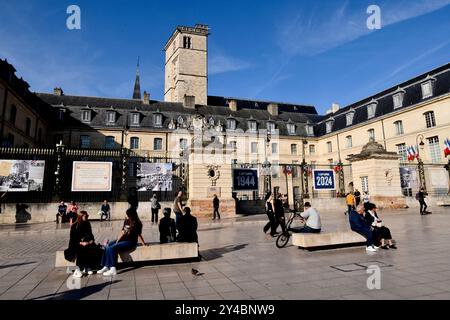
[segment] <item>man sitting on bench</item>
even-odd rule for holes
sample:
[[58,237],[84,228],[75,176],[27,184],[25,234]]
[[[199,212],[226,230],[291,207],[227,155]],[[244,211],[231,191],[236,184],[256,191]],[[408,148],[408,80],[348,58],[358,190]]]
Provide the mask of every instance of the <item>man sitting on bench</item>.
[[356,232],[366,238],[367,241],[366,246],[366,251],[371,252],[376,252],[378,248],[374,246],[372,230],[370,226],[366,222],[364,215],[365,214],[364,205],[357,205],[356,211],[352,210],[348,213],[350,226],[352,231]]
[[321,229],[321,221],[320,214],[313,208],[312,208],[310,203],[306,201],[304,205],[305,211],[300,214],[301,216],[302,221],[306,220],[306,224],[302,227],[290,228],[290,231],[297,233],[320,233]]

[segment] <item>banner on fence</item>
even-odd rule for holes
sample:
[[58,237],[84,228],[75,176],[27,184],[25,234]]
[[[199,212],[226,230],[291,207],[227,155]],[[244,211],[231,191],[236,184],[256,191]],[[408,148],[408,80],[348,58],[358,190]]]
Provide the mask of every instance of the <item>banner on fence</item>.
[[335,171],[332,169],[327,169],[315,170],[314,168],[313,172],[314,184],[314,189],[317,190],[334,190],[336,189],[335,184]]
[[138,191],[172,191],[172,187],[173,179],[172,175],[173,167],[173,163],[152,163],[142,162],[138,164],[137,171],[137,185]]
[[400,174],[401,188],[403,189],[407,189],[418,190],[419,188],[418,173],[416,168],[402,167],[400,169]]
[[92,191],[103,192],[107,192],[111,191],[112,179],[112,162],[104,162],[82,161],[73,161],[72,182],[72,192],[87,192]]
[[38,191],[42,191],[43,185],[45,162],[44,160],[0,160],[0,192],[17,192]]

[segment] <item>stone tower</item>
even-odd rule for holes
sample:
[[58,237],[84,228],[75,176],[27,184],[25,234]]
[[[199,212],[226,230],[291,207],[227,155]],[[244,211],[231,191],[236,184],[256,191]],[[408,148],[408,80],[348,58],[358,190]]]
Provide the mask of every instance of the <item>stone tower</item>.
[[195,96],[195,104],[203,105],[207,105],[207,38],[209,34],[208,25],[196,24],[195,27],[178,26],[164,47],[165,53],[165,88],[164,101],[171,102],[183,102],[186,96]]

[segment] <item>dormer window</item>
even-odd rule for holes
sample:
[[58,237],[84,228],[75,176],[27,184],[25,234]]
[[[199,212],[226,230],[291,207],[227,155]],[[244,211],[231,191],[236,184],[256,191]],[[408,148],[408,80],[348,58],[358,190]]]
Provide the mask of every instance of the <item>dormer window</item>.
[[370,119],[374,117],[375,115],[377,104],[376,102],[372,103],[367,106],[368,119]]
[[287,126],[288,134],[292,135],[295,134],[296,130],[296,128],[295,124],[287,124]]
[[257,131],[257,122],[254,120],[249,120],[248,122],[248,126],[250,131]]
[[270,132],[275,132],[275,123],[273,122],[267,122],[267,131]]
[[422,94],[422,99],[424,99],[432,96],[433,95],[433,91],[432,80],[429,80],[421,84]]
[[162,114],[158,113],[157,113],[153,115],[153,120],[155,128],[156,127],[161,127],[162,125]]
[[91,120],[91,110],[82,110],[82,121],[85,122],[90,122]]
[[107,112],[106,123],[109,124],[114,124],[116,121],[116,112],[114,111],[109,111]]
[[403,90],[398,90],[393,96],[393,101],[394,109],[395,109],[399,108],[403,106],[403,102],[405,91]]
[[355,112],[353,111],[346,113],[346,125],[349,126],[353,124],[353,121]]
[[66,111],[64,108],[60,108],[58,111],[57,116],[58,120],[63,121],[64,119],[64,115]]
[[132,113],[131,114],[131,125],[138,126],[140,123],[140,114],[138,112],[134,112]]
[[308,124],[307,126],[306,124],[306,132],[308,136],[313,136],[314,134],[314,129],[313,125]]
[[236,130],[236,120],[232,118],[228,118],[230,119],[227,119],[227,129],[232,130]]
[[329,133],[331,133],[333,125],[333,122],[335,121],[331,120],[329,121],[327,121],[326,124],[326,131],[327,135]]

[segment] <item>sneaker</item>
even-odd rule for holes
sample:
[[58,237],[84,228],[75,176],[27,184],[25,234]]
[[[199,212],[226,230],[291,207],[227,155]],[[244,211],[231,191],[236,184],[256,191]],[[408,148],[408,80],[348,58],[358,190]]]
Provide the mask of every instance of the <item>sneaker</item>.
[[366,251],[371,252],[375,252],[378,250],[373,247],[375,246],[367,246],[366,249]]
[[102,269],[97,271],[97,274],[102,274],[108,271],[110,269],[107,267],[103,267]]
[[381,246],[382,249],[387,250],[389,249],[389,246],[387,245],[383,245],[385,246]]
[[83,275],[84,274],[80,271],[82,270],[76,269],[73,274],[73,277],[76,278],[81,278]]
[[390,245],[389,248],[393,249],[397,249],[396,245]]
[[93,273],[92,269],[90,268],[85,268],[83,272],[85,274],[92,275]]
[[110,270],[107,271],[103,273],[103,276],[113,276],[117,274],[116,268],[115,267],[111,267]]

